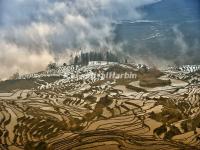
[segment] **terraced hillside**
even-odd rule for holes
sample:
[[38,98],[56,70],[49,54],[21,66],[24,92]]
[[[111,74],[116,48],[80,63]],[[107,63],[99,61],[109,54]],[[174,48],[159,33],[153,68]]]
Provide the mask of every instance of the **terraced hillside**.
[[[15,89],[11,88],[3,93],[0,93],[0,149],[5,150],[79,150],[100,150],[104,149],[123,150],[130,150],[134,149],[143,150],[184,150],[195,150],[200,149],[200,91],[199,72],[189,73],[179,71],[173,72],[169,70],[159,71],[155,74],[149,69],[139,68],[135,65],[125,64],[117,66],[80,67],[75,72],[66,72],[67,76],[59,77],[49,80],[38,77],[31,80],[33,87],[26,89],[18,87]],[[139,78],[129,79],[108,79],[101,76],[103,71],[114,70],[132,72],[137,74]],[[153,86],[143,86],[139,83],[149,76],[151,76],[148,81],[154,80],[159,81],[169,80],[171,84],[157,84]],[[6,86],[4,81],[0,86]],[[98,76],[93,74],[98,71]],[[73,74],[79,74],[79,78]],[[193,83],[191,79],[197,79]]]

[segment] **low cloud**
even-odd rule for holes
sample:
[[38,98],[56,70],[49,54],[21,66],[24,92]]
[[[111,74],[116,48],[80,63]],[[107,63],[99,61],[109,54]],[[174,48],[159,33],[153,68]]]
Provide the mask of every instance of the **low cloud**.
[[138,9],[142,6],[158,2],[160,0],[80,0],[6,0],[1,0],[0,3],[1,8],[0,13],[0,62],[1,68],[0,77],[5,78],[12,73],[17,71],[22,72],[33,72],[41,70],[50,62],[64,54],[68,54],[76,50],[80,50],[80,48],[90,50],[102,50],[107,49],[116,51],[120,51],[122,43],[112,44],[115,37],[114,31],[115,27],[113,23],[123,19],[140,19],[145,15]]
[[183,32],[181,31],[179,26],[178,25],[174,25],[176,26],[173,26],[173,31],[175,35],[174,44],[177,49],[178,55],[176,58],[176,63],[179,64],[193,64],[199,61],[199,58],[196,56],[199,56],[199,45],[200,47],[199,39],[193,39],[191,43],[189,45],[189,42],[187,41],[185,36]]
[[184,35],[179,29],[177,25],[175,25],[174,27],[173,25],[173,30],[175,35],[175,39],[174,43],[178,48],[181,53],[181,55],[182,55],[186,54],[188,50],[188,46],[185,40],[184,39]]
[[54,61],[54,58],[53,58],[51,53],[47,50],[43,50],[40,52],[31,52],[26,49],[25,49],[14,44],[4,43],[6,42],[0,42],[1,55],[0,56],[0,69],[1,67],[0,75],[1,79],[6,79],[16,72],[25,73],[29,73],[42,70],[46,67],[49,62]]

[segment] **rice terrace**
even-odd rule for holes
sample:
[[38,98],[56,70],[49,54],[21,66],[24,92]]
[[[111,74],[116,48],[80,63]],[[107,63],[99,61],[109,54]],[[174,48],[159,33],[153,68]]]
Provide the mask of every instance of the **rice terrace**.
[[[141,67],[131,64],[113,64],[115,65],[95,66],[76,66],[76,71],[73,71],[74,66],[63,66],[48,70],[42,74],[35,74],[36,78],[17,79],[10,81],[3,81],[0,85],[8,88],[1,88],[0,101],[0,119],[0,135],[1,149],[17,150],[24,149],[28,150],[35,149],[53,149],[57,150],[76,149],[89,149],[93,150],[100,149],[149,149],[189,149],[200,149],[200,90],[199,81],[200,72],[196,71],[188,73],[171,68],[162,72],[154,68]],[[111,69],[116,71],[125,70],[134,72],[138,74],[138,79],[123,79],[101,79],[101,72],[94,78],[95,71]],[[66,78],[62,77],[62,74],[67,72],[72,76],[72,72],[80,74],[79,81],[72,77]],[[57,71],[59,77],[49,76]],[[166,80],[170,82],[166,86]],[[140,85],[141,82],[146,84]],[[15,86],[20,85],[20,87]]]
[[200,0],[0,0],[0,150],[200,150]]

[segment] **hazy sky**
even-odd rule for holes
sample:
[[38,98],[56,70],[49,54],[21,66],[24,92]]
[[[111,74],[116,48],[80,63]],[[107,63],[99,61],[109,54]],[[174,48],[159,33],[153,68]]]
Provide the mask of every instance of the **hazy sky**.
[[[162,2],[162,0],[0,0],[0,65],[1,69],[0,74],[0,78],[5,78],[15,72],[18,71],[22,73],[26,73],[39,71],[45,68],[50,61],[54,61],[55,56],[65,56],[66,60],[70,53],[81,48],[89,50],[109,49],[115,51],[120,51],[125,52],[123,46],[127,42],[123,40],[113,43],[117,36],[115,30],[118,23],[122,20],[129,20],[133,21],[151,18],[152,19],[158,19],[151,16],[148,10],[146,12],[143,8]],[[180,31],[178,26],[175,25],[171,28],[178,38],[174,39],[180,46],[181,43],[183,49],[187,49],[187,44],[182,44],[184,36],[182,32]],[[127,50],[133,54],[137,49],[135,51]]]
[[113,33],[114,28],[113,23],[123,18],[136,19],[142,19],[144,14],[136,9],[142,6],[158,2],[158,0],[0,0],[0,65],[1,69],[0,76],[4,78],[5,77],[16,71],[23,72],[33,72],[41,70],[50,62],[54,60],[54,56],[59,53],[70,52],[80,48],[89,49],[114,49],[120,49],[120,46],[113,44],[114,32]]

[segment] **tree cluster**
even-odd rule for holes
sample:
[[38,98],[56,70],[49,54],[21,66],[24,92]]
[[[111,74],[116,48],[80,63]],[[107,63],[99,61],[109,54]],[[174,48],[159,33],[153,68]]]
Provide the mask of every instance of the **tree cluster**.
[[56,69],[57,66],[56,63],[49,63],[47,67],[48,70]]
[[117,56],[110,52],[88,52],[86,53],[82,53],[78,56],[75,56],[74,59],[74,64],[77,65],[88,65],[89,61],[102,61],[115,62],[119,62],[119,60]]

